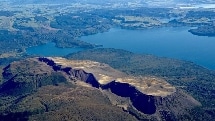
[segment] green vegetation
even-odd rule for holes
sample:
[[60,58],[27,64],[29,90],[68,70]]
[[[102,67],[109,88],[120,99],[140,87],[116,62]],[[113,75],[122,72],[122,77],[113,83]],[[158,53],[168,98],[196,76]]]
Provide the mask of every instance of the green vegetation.
[[[129,121],[132,120],[136,120],[128,114],[124,112],[119,108],[115,106],[112,106],[108,99],[99,91],[88,88],[79,87],[72,89],[73,88],[60,87],[46,86],[48,87],[41,88],[38,92],[31,96],[34,98],[36,97],[40,97],[36,100],[40,100],[43,105],[45,105],[46,109],[46,110],[41,112],[40,114],[36,114],[29,117],[29,120],[85,120],[83,121],[92,120],[125,120]],[[30,98],[26,100],[30,101],[31,97],[28,97]]]
[[[22,48],[24,49],[29,46],[33,46],[41,44],[46,42],[48,41],[44,39],[46,38],[43,38],[44,35],[39,36],[39,32],[38,34],[22,31],[15,32],[11,32],[6,30],[1,30],[0,33],[0,52],[1,54],[9,52],[20,53],[20,48]],[[23,28],[24,30],[29,29],[27,28]],[[42,39],[37,39],[37,37],[39,37]],[[23,41],[23,40],[27,40],[28,41]]]
[[85,35],[94,34],[99,32],[103,32],[108,30],[110,28],[109,25],[108,21],[104,21],[103,18],[100,17],[96,15],[89,15],[89,13],[83,13],[85,14],[78,13],[76,14],[69,14],[55,17],[55,21],[52,21],[50,25],[53,28],[62,29],[68,31],[72,31],[77,30],[81,32],[80,36]]

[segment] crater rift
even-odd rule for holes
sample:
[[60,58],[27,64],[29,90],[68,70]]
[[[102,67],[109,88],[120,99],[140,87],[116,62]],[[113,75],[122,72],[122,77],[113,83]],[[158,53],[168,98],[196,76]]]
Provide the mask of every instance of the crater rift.
[[[132,108],[145,115],[149,115],[155,117],[158,115],[162,117],[163,113],[172,113],[169,118],[175,121],[176,117],[174,116],[181,114],[177,111],[178,109],[183,110],[190,109],[193,107],[202,105],[200,103],[190,96],[177,89],[173,86],[168,83],[164,80],[160,78],[154,77],[131,76],[117,70],[113,68],[106,64],[88,60],[69,60],[64,58],[58,57],[49,57],[45,58],[39,58],[38,60],[45,63],[50,66],[56,71],[61,71],[67,74],[68,78],[78,80],[87,83],[93,87],[100,89],[103,93],[104,91],[112,93],[109,95],[106,93],[112,103],[120,107],[122,107],[129,112],[127,109]],[[127,100],[125,104],[121,104],[122,100]],[[114,98],[113,99],[113,94],[119,96]],[[124,98],[117,101],[119,97]],[[175,103],[168,103],[172,101]]]
[[116,70],[109,66],[109,65],[97,62],[86,60],[68,60],[64,58],[58,57],[50,57],[46,59],[48,59],[54,61],[57,65],[61,65],[64,67],[70,67],[73,69],[80,70],[84,70],[85,72],[93,74],[93,75],[98,82],[101,86],[101,87],[107,84],[112,82],[112,81],[120,83],[126,83],[133,87],[142,93],[148,95],[166,97],[164,96],[170,95],[176,91],[175,87],[172,86],[164,80],[159,78],[153,77],[139,77],[129,76],[124,73],[121,72]]

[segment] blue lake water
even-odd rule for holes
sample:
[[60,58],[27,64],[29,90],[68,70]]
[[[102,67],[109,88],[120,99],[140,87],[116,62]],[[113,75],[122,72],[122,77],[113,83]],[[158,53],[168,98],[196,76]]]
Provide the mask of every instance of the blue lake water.
[[[202,66],[215,70],[215,37],[204,37],[193,35],[187,31],[189,28],[180,27],[176,28],[170,27],[163,27],[165,28],[160,28],[144,30],[128,30],[116,28],[110,29],[109,32],[102,33],[81,37],[80,39],[87,42],[96,44],[101,45],[105,48],[114,48],[127,50],[135,53],[139,53],[150,54],[162,57],[167,57],[179,59],[184,60],[191,61]],[[67,54],[83,50],[84,49],[78,48],[59,48],[55,47],[54,43],[49,43],[44,45],[28,48],[27,51],[28,54],[48,56],[63,56]]]
[[81,40],[88,42],[97,44],[102,45],[106,48],[115,48],[127,50],[136,53],[140,53],[151,54],[156,55],[162,57],[168,57],[195,62],[195,63],[210,69],[215,69],[215,37],[205,37],[193,35],[187,31],[189,28],[180,27],[176,28],[170,27],[166,27],[164,28],[153,29],[143,30],[131,30],[119,29],[115,28],[110,30],[109,32],[93,35],[81,37]]
[[34,47],[27,48],[26,53],[27,51],[27,54],[31,55],[46,56],[64,56],[68,54],[84,50],[81,48],[59,48],[54,45],[56,44],[51,42],[49,43],[37,46],[32,46]]

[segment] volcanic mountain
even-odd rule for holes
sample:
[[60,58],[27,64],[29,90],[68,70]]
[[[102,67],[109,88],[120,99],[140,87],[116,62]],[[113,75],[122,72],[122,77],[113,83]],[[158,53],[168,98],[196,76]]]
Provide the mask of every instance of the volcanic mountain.
[[193,108],[200,106],[201,104],[192,97],[181,90],[171,85],[161,78],[150,76],[136,76],[128,75],[111,67],[106,64],[88,60],[70,60],[59,57],[39,57],[37,58],[29,58],[24,60],[13,62],[7,66],[2,71],[2,79],[0,87],[0,120],[105,120],[120,120],[124,121],[139,120],[183,120],[191,115],[189,111]]

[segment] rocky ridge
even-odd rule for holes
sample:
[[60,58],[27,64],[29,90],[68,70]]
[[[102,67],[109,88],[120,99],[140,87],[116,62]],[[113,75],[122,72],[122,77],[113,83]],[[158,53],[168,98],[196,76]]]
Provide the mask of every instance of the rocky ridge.
[[[91,80],[95,80],[99,83],[95,85],[97,87],[100,85],[101,88],[105,87],[105,85],[113,83],[125,83],[139,91],[144,94],[148,95],[165,97],[172,94],[172,93],[176,92],[176,89],[164,80],[154,77],[139,77],[129,76],[124,73],[121,72],[116,70],[109,66],[109,65],[97,62],[86,60],[69,60],[59,57],[52,57],[48,58],[40,58],[39,60],[47,59],[47,61],[54,61],[55,66],[62,66],[63,68],[62,70],[66,71],[69,75],[76,76],[73,71],[73,70],[77,71],[78,70],[83,73],[93,74],[93,76]],[[95,83],[97,82],[93,82],[91,83]],[[79,79],[82,80],[84,79]]]
[[[200,103],[190,96],[172,86],[164,80],[159,78],[153,77],[139,77],[129,76],[121,72],[114,69],[107,64],[86,60],[69,60],[59,57],[50,57],[48,58],[39,58],[39,60],[46,63],[54,68],[58,67],[58,70],[64,71],[73,78],[74,77],[91,85],[94,87],[99,88],[103,90],[108,90],[112,93],[118,96],[123,97],[127,97],[130,101],[133,107],[139,111],[144,114],[157,115],[163,112],[161,109],[165,109],[166,112],[172,112],[171,119],[178,119],[174,115],[180,112],[175,112],[171,109],[166,107],[173,104],[166,104],[166,102],[173,101],[178,105],[174,109],[180,108],[182,110],[191,108],[196,106],[200,106]],[[128,104],[122,108],[126,109],[129,108]],[[187,100],[186,101],[186,107],[183,101]]]

